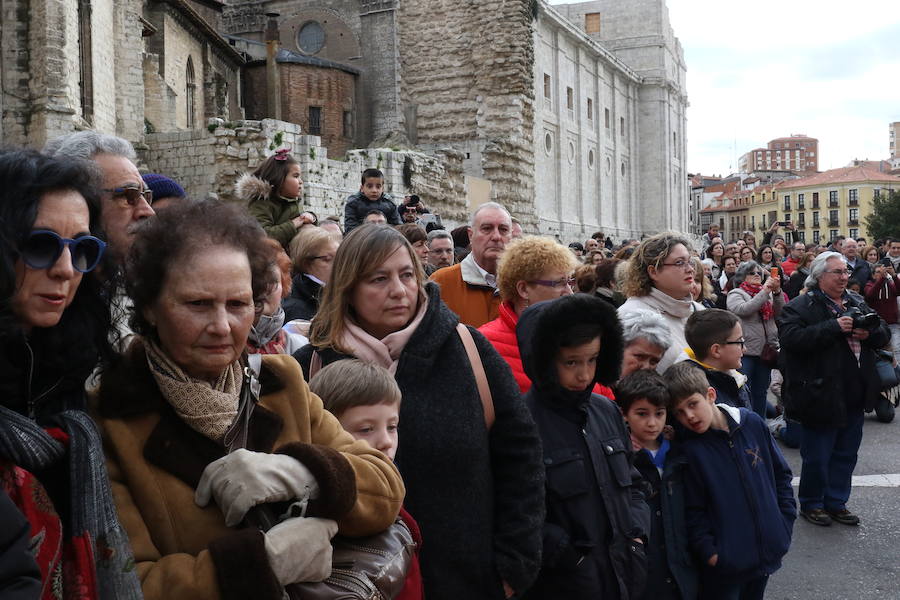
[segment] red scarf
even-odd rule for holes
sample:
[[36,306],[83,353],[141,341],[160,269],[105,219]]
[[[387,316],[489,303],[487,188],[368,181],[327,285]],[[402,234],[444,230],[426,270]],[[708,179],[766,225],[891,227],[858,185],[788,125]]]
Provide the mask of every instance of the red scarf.
[[[774,315],[774,310],[772,301],[770,300],[765,302],[758,312],[763,320],[770,320]],[[740,284],[740,289],[745,290],[752,298],[762,290],[762,284],[752,284],[746,281]]]

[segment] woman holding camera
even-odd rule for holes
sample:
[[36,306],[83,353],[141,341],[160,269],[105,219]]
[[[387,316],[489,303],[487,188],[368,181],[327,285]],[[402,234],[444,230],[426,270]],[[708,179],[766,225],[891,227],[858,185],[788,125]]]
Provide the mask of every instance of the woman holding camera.
[[741,318],[741,326],[745,343],[741,371],[749,380],[753,410],[762,417],[766,417],[766,397],[771,379],[772,368],[763,363],[763,355],[766,344],[777,347],[778,343],[778,330],[775,322],[785,303],[785,296],[781,289],[781,278],[771,276],[767,279],[762,267],[754,261],[748,261],[739,266],[733,278],[733,288],[727,295],[727,309]]
[[[858,526],[860,519],[845,507],[851,491],[851,481],[862,436],[864,410],[874,408],[881,391],[875,364],[874,350],[885,346],[891,338],[887,326],[880,318],[868,327],[859,327],[874,319],[863,315],[875,314],[859,296],[846,292],[850,274],[845,257],[835,252],[824,252],[813,261],[806,284],[808,291],[786,305],[781,314],[779,332],[784,368],[783,398],[787,417],[802,423],[801,444],[802,467],[798,497],[801,515],[814,525],[827,526],[834,522]],[[848,315],[848,311],[855,312],[858,318]]]

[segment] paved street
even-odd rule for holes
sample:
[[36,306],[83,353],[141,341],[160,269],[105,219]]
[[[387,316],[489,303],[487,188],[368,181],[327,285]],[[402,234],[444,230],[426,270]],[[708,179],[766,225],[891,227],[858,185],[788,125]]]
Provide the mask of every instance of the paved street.
[[[871,413],[866,419],[864,437],[849,507],[862,518],[860,527],[848,527],[836,523],[829,527],[817,527],[798,517],[794,530],[793,544],[781,570],[771,578],[765,598],[775,600],[900,600],[900,486],[900,418],[889,424],[879,423]],[[782,448],[795,474],[800,475],[800,451]],[[862,477],[892,473],[894,478]],[[877,487],[873,484],[889,484],[891,487]]]

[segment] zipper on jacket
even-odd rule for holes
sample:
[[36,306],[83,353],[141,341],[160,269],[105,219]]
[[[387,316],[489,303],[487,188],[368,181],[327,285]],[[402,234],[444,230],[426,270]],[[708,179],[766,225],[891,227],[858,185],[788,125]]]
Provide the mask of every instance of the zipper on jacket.
[[29,362],[27,384],[27,407],[28,417],[33,420],[36,418],[36,410],[37,402],[57,388],[62,381],[62,377],[58,380],[49,388],[36,397],[32,397],[33,393],[33,388],[32,390],[34,371],[34,352],[26,339],[25,346],[28,351],[29,358]]

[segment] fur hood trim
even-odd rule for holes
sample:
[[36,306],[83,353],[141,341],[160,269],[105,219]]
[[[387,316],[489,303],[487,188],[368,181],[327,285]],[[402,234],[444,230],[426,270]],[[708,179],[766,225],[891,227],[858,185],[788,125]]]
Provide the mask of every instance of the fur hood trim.
[[249,173],[243,173],[235,184],[234,189],[237,198],[245,202],[249,203],[255,200],[268,198],[272,190],[272,185],[265,181]]
[[550,301],[541,302],[526,309],[520,316],[516,330],[525,373],[537,387],[547,389],[559,386],[555,366],[556,357],[560,347],[567,342],[560,336],[570,327],[582,324],[598,324],[602,332],[600,353],[597,362],[595,381],[608,386],[618,380],[624,351],[622,328],[615,309],[605,300],[585,294],[573,294]]

